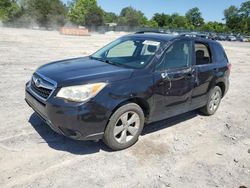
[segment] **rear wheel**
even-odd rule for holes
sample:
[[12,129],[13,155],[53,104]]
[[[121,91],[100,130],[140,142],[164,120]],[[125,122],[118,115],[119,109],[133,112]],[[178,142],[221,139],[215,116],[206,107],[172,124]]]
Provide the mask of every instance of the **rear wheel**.
[[144,114],[141,108],[137,104],[133,103],[129,103],[117,109],[111,117],[105,131],[103,140],[105,144],[109,147],[114,150],[119,150],[124,149],[131,146],[132,145],[138,140],[138,138],[142,131],[144,124]]
[[210,90],[207,104],[199,110],[204,114],[207,115],[213,115],[217,110],[220,104],[220,103],[222,96],[222,92],[219,86],[216,86]]

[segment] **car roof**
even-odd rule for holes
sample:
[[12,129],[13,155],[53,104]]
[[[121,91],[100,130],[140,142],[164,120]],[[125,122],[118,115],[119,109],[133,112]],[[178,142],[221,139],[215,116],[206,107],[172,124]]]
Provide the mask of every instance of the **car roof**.
[[148,39],[162,41],[166,42],[171,40],[177,37],[174,35],[167,34],[163,33],[134,33],[136,34],[132,34],[124,36],[125,37],[131,37],[141,39]]
[[127,38],[125,37],[131,38],[129,37],[133,38],[153,40],[156,40],[166,42],[176,39],[187,39],[196,40],[202,42],[210,43],[213,42],[217,42],[212,40],[200,37],[196,37],[180,35],[176,35],[157,32],[155,34],[154,32],[150,33],[151,32],[144,33],[138,32],[140,33],[130,34],[123,37]]

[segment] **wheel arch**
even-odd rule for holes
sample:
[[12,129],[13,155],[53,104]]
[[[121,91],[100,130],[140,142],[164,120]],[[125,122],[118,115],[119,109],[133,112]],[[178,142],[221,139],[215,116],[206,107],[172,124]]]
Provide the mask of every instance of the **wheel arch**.
[[222,97],[224,97],[225,93],[226,87],[224,82],[220,81],[221,82],[216,83],[216,86],[220,87],[220,88],[222,92]]
[[124,105],[130,103],[134,103],[141,107],[141,108],[143,111],[145,119],[145,123],[146,122],[150,114],[150,108],[149,104],[145,99],[138,97],[132,97],[134,98],[130,98],[121,102],[117,105],[116,106],[112,111],[110,117],[111,117],[114,112],[119,108]]

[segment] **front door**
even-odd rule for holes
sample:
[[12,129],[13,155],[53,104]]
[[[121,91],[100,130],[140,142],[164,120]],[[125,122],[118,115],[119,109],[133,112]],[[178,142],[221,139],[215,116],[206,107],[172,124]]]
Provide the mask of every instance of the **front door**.
[[168,47],[160,62],[156,66],[154,76],[155,82],[154,87],[155,95],[155,106],[154,121],[163,119],[185,112],[190,108],[192,91],[194,86],[194,81],[195,77],[191,62],[193,58],[192,57],[192,44],[191,40],[183,39],[174,42]]

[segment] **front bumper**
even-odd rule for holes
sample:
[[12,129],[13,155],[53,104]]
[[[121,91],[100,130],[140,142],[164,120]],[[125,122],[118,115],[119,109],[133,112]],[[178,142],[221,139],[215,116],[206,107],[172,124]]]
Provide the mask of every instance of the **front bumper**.
[[94,140],[102,138],[111,112],[102,105],[94,101],[89,101],[85,103],[70,103],[52,96],[48,99],[46,101],[42,101],[36,97],[32,95],[28,84],[27,83],[25,94],[25,100],[32,109],[56,132],[63,135],[74,139],[81,140]]

